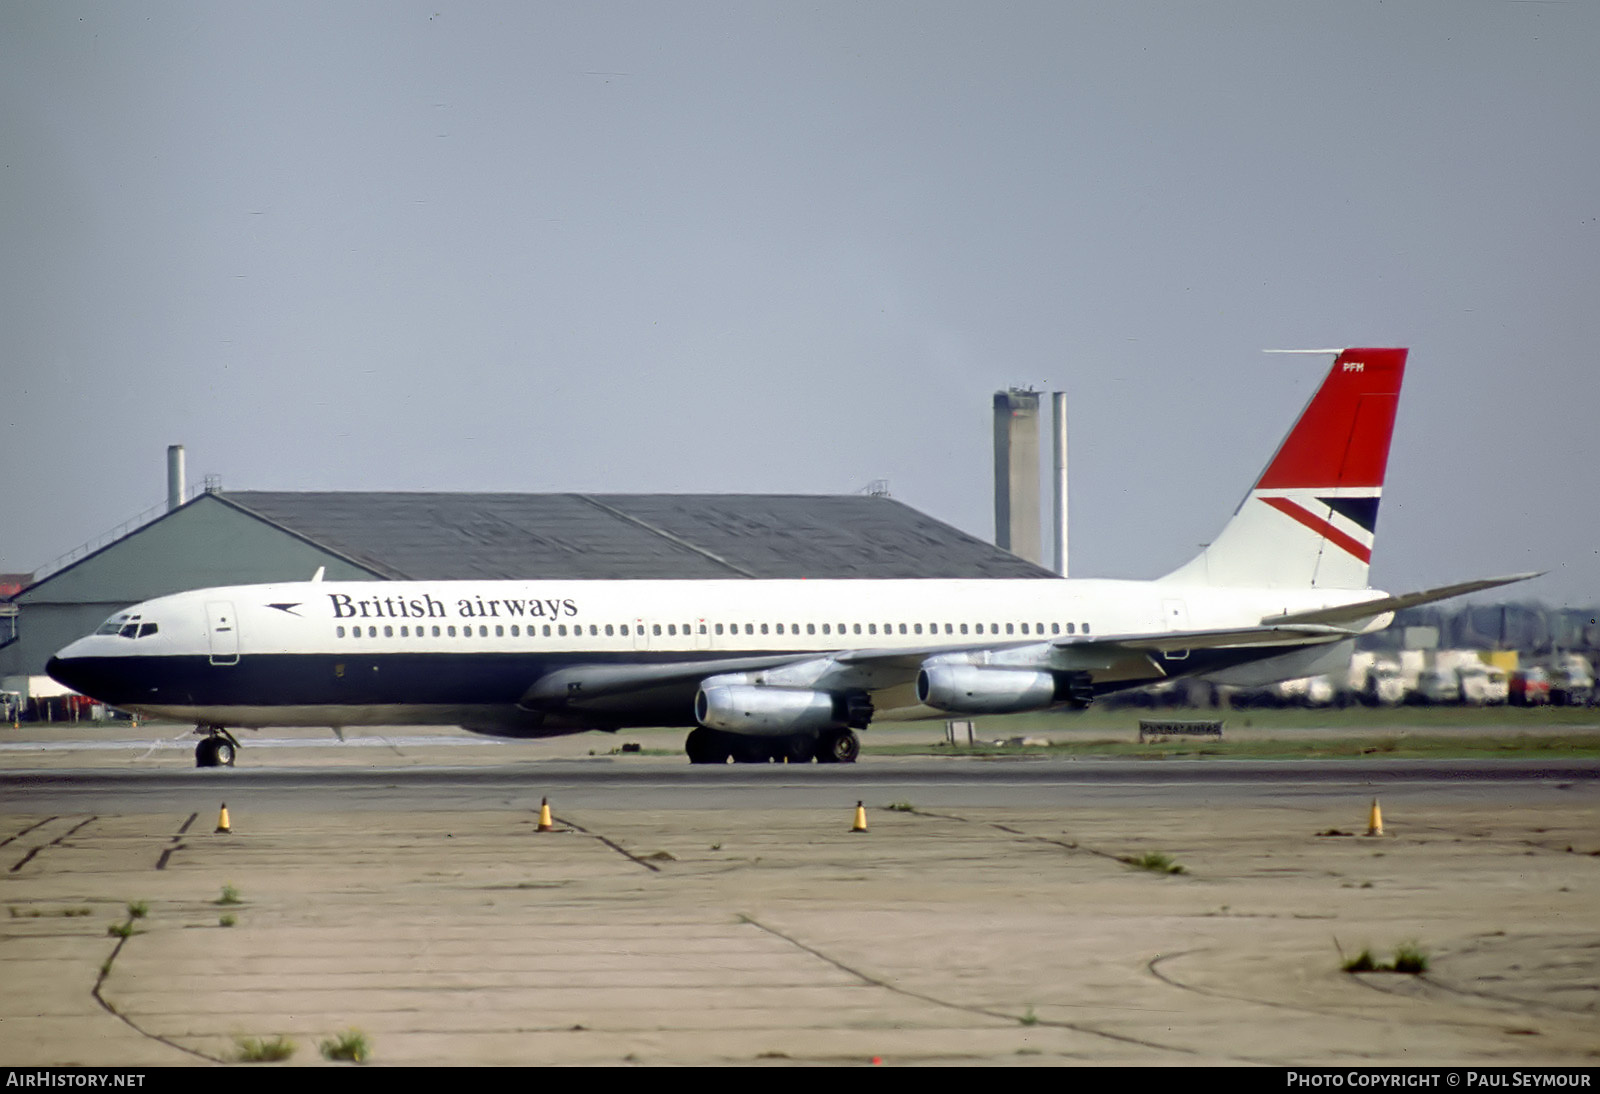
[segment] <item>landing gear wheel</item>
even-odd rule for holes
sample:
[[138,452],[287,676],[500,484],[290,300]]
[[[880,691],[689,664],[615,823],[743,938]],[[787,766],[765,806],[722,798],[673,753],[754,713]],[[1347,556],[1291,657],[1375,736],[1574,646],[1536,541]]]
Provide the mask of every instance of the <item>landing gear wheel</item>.
[[773,751],[770,744],[765,738],[736,737],[732,747],[732,755],[735,763],[769,763],[773,757]]
[[195,766],[203,768],[234,765],[237,751],[236,742],[223,729],[202,739],[195,748]]
[[688,734],[685,745],[685,750],[692,764],[726,764],[730,756],[730,750],[724,736],[719,732],[701,727],[693,730]]
[[853,763],[857,760],[860,748],[859,739],[853,731],[846,729],[827,731],[820,735],[816,747],[816,757],[819,763]]

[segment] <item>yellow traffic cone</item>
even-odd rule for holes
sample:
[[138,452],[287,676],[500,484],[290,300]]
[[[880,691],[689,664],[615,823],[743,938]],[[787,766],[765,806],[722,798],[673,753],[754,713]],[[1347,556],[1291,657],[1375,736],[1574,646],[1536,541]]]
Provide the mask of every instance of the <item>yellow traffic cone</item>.
[[539,822],[536,831],[543,832],[553,831],[553,826],[551,813],[547,798],[542,799]]
[[858,801],[855,812],[854,821],[850,831],[864,833],[868,831],[867,822],[863,803]]
[[1384,836],[1381,810],[1376,796],[1372,802],[1369,818],[1369,826],[1366,836]]
[[231,832],[231,827],[229,813],[225,803],[222,803],[219,818],[218,824],[215,830],[216,834],[225,834]]

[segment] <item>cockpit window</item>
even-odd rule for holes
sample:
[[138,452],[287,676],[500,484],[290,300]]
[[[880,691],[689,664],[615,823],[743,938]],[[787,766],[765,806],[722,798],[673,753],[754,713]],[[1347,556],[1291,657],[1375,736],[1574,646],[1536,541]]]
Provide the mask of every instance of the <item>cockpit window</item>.
[[109,619],[96,630],[95,635],[115,635],[126,638],[141,638],[158,633],[160,627],[155,622],[141,622],[141,616],[123,613]]

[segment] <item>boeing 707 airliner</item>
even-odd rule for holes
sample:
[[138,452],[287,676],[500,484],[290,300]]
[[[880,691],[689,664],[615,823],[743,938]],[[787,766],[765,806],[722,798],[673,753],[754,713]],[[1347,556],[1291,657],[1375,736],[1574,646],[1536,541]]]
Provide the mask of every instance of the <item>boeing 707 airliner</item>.
[[686,726],[690,761],[855,761],[861,729],[876,721],[1087,707],[1098,695],[1190,675],[1247,686],[1333,671],[1347,665],[1355,637],[1388,626],[1395,610],[1535,576],[1521,573],[1394,596],[1368,588],[1368,572],[1406,349],[1345,349],[1223,531],[1194,560],[1158,580],[699,580],[330,582],[319,580],[194,590],[133,605],[52,658],[46,671],[61,683],[116,708],[153,717],[192,720],[204,735],[195,752],[200,767],[234,762],[237,727],[444,724],[504,737],[529,738],[647,726]]

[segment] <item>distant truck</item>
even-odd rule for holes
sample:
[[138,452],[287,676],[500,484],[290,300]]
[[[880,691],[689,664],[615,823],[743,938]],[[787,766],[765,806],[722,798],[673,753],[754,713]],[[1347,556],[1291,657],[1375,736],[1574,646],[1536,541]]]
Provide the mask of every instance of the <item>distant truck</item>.
[[1593,702],[1595,682],[1592,669],[1588,661],[1579,654],[1570,653],[1559,655],[1549,674],[1549,701],[1554,706],[1586,706]]
[[1509,698],[1509,675],[1502,667],[1491,665],[1466,665],[1458,671],[1460,700],[1463,704],[1483,706],[1506,704]]
[[1548,676],[1544,669],[1537,666],[1518,670],[1512,675],[1509,686],[1509,700],[1512,705],[1529,707],[1548,705],[1550,701],[1550,684]]

